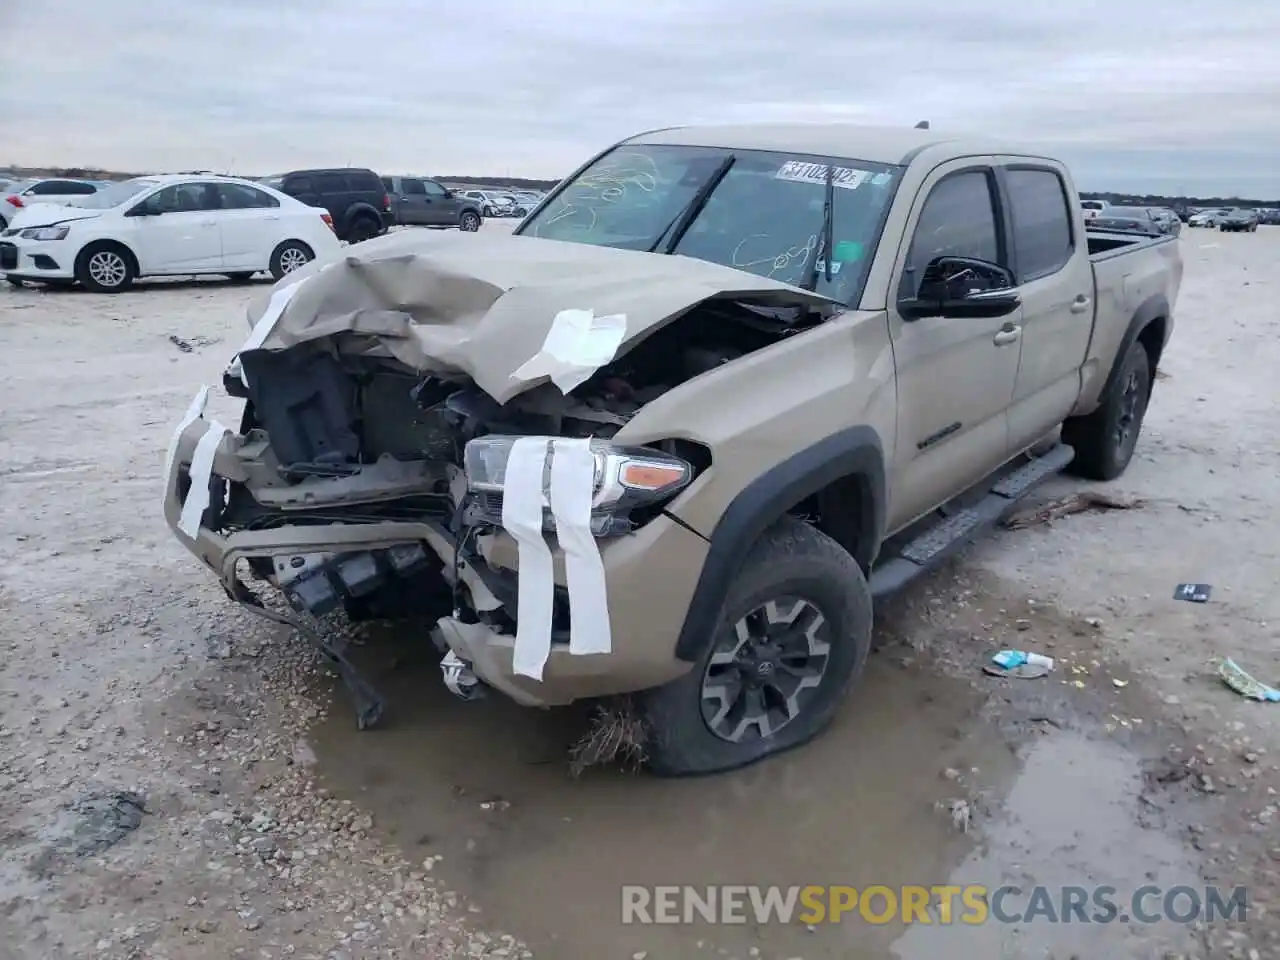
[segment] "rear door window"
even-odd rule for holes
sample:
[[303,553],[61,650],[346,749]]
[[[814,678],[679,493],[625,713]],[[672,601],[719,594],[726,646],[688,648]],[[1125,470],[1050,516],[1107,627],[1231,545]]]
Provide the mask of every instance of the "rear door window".
[[381,193],[384,189],[381,180],[374,174],[370,172],[355,172],[346,174],[346,181],[352,191]]
[[344,193],[348,191],[347,183],[341,174],[317,174],[312,177],[316,192],[323,195]]
[[231,210],[279,207],[279,203],[275,198],[263,191],[246,185],[230,183],[217,184],[221,200],[221,209]]
[[[1037,168],[1009,168],[1005,173],[1013,230],[1013,250],[1018,281],[1022,283],[1054,274],[1063,268],[1071,258],[1074,248],[1071,211],[1065,185],[1060,175],[1054,170]],[[1145,210],[1146,217],[1152,218],[1152,211]]]

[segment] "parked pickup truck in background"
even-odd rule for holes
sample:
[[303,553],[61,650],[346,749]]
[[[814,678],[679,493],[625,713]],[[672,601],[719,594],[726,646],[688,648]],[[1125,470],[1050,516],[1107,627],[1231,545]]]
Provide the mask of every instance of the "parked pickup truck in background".
[[1017,147],[947,138],[931,130],[775,125],[658,130],[614,145],[567,178],[513,236],[400,233],[353,247],[343,259],[303,266],[250,308],[251,335],[224,379],[229,392],[248,399],[238,433],[204,419],[202,391],[177,429],[167,472],[165,515],[175,534],[244,605],[276,619],[241,574],[285,595],[297,624],[341,667],[367,723],[377,721],[381,702],[307,617],[345,608],[351,616],[429,614],[446,685],[464,699],[488,687],[532,707],[600,697],[633,710],[652,769],[674,775],[728,769],[809,740],[828,724],[869,655],[873,598],[898,589],[1004,515],[1037,481],[1066,467],[1097,481],[1119,477],[1131,460],[1171,326],[1183,268],[1174,238],[1087,232],[1075,185],[1062,162]]

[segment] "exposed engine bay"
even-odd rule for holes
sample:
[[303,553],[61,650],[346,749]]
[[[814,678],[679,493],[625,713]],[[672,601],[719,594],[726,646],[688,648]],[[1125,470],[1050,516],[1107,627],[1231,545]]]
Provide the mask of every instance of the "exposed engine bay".
[[[226,377],[227,392],[248,399],[241,431],[272,466],[250,483],[225,483],[214,523],[222,531],[269,529],[287,525],[430,521],[456,546],[459,558],[480,572],[490,598],[480,599],[422,547],[333,555],[249,560],[255,575],[281,588],[296,608],[318,616],[341,607],[355,617],[388,617],[461,611],[511,629],[516,598],[516,578],[488,567],[476,553],[477,538],[502,522],[502,492],[468,489],[461,476],[467,442],[490,435],[590,438],[606,442],[646,404],[693,379],[819,322],[820,314],[803,308],[764,307],[714,299],[696,306],[596,372],[567,396],[546,382],[501,405],[465,379],[411,373],[392,360],[340,353],[323,340],[278,352],[257,351],[241,357],[245,378]],[[592,532],[599,537],[623,535],[662,505],[624,502],[593,517]],[[664,449],[700,470],[709,463],[709,453],[687,441],[668,441]],[[557,601],[556,639],[568,628],[564,596]]]
[[445,460],[461,465],[460,444],[484,433],[545,434],[572,437],[610,437],[647,403],[703,373],[774,343],[809,326],[817,318],[797,308],[758,307],[734,301],[708,301],[648,337],[623,356],[601,368],[569,397],[547,382],[501,405],[466,381],[409,372],[395,362],[338,356],[323,343],[300,346],[284,353],[254,353],[243,358],[250,388],[237,378],[226,379],[227,392],[250,400],[249,423],[264,428],[286,479],[349,476],[386,455],[399,460]]

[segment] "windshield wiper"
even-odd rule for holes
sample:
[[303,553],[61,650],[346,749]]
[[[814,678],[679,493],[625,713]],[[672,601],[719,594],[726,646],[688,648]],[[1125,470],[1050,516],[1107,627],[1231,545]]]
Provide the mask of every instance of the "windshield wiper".
[[806,262],[805,278],[803,288],[809,290],[816,290],[819,273],[818,264],[822,261],[824,278],[829,285],[832,279],[831,250],[833,239],[834,166],[829,164],[826,168],[822,229],[820,242],[816,244],[810,254],[813,263]]
[[663,248],[662,253],[670,254],[678,244],[693,221],[705,205],[712,193],[736,161],[736,156],[730,155],[721,162],[697,191],[686,206],[667,225],[647,250],[654,253],[665,238],[670,234],[670,238]]

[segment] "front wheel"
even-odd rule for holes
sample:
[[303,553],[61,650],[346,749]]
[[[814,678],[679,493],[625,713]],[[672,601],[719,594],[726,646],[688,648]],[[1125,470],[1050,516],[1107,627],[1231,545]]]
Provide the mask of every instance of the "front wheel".
[[871,644],[872,602],[863,573],[851,555],[832,539],[800,520],[788,516],[770,528],[750,550],[728,592],[716,632],[692,670],[668,685],[645,692],[641,697],[647,736],[647,763],[653,772],[665,776],[712,773],[740,767],[809,741],[827,727],[853,679],[862,671]]
[[110,242],[101,242],[88,245],[80,254],[76,261],[75,276],[77,281],[88,290],[99,293],[117,293],[129,288],[137,276],[137,270],[131,254],[121,246]]
[[273,277],[277,280],[307,264],[314,258],[314,254],[310,247],[299,241],[291,240],[284,242],[278,246],[272,255],[269,268]]
[[1098,410],[1088,416],[1068,419],[1063,428],[1063,441],[1075,449],[1075,456],[1070,467],[1071,472],[1090,479],[1108,481],[1117,478],[1125,471],[1135,450],[1149,399],[1152,381],[1150,361],[1143,345],[1135,341],[1125,355],[1114,385]]
[[477,232],[480,228],[480,217],[473,211],[466,211],[461,214],[459,222],[459,229],[464,232]]

